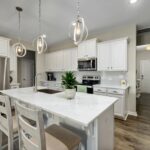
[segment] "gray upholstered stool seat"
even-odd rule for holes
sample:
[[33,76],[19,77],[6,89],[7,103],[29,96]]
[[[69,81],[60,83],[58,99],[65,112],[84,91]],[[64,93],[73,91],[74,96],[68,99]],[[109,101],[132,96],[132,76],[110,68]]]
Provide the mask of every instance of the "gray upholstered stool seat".
[[54,124],[55,125],[52,125],[46,129],[46,132],[54,137],[64,144],[67,148],[67,150],[74,150],[79,145],[81,141],[80,137],[69,130],[62,127]]

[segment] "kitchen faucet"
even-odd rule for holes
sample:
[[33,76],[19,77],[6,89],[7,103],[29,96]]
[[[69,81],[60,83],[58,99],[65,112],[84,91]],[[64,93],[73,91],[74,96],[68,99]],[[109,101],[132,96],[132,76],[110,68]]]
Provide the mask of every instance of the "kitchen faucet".
[[41,73],[37,73],[35,76],[35,82],[34,89],[33,89],[36,93],[38,89],[37,90],[38,82],[38,76],[41,76],[43,74]]

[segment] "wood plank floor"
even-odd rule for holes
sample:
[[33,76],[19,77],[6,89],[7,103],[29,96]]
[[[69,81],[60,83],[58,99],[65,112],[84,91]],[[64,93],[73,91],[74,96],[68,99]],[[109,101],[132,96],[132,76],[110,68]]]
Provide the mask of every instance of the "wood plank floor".
[[137,99],[137,107],[138,117],[133,117],[129,116],[127,120],[128,121],[123,121],[116,119],[115,122],[116,126],[115,131],[115,150],[150,150],[150,94],[142,94],[141,98]]

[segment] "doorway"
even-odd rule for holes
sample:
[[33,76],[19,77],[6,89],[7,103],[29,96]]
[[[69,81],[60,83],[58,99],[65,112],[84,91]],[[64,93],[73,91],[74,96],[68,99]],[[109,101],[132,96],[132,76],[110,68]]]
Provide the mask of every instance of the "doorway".
[[141,60],[140,63],[140,69],[141,83],[141,93],[145,93],[150,94],[150,59],[146,59],[148,60]]
[[18,80],[20,84],[21,87],[32,87],[34,85],[35,69],[35,52],[33,51],[28,50],[26,56],[21,58],[18,58],[17,62],[18,61],[17,65],[18,63]]
[[137,90],[137,112],[140,117],[141,115],[143,119],[144,118],[149,119],[150,117],[150,51],[146,50],[146,49],[143,45],[143,48],[139,48],[141,49],[137,51],[137,86],[136,84]]

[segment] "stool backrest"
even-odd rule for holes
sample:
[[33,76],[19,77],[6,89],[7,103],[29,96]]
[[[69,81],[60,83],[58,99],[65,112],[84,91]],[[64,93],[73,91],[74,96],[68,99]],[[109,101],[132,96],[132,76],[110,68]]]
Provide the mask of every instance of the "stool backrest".
[[13,122],[11,110],[11,106],[10,101],[8,96],[6,96],[0,95],[0,130],[6,134],[9,138],[13,138]]
[[16,102],[16,111],[18,123],[19,135],[19,144],[20,150],[46,150],[45,135],[44,126],[43,115],[42,111],[38,109],[28,108],[25,105],[18,102]]

